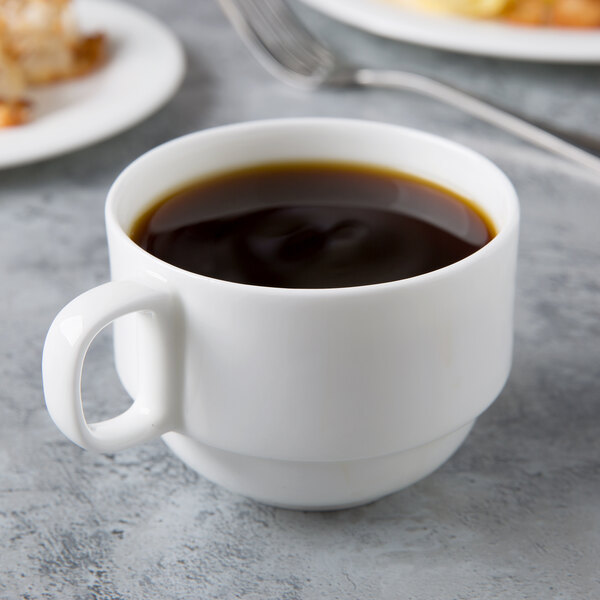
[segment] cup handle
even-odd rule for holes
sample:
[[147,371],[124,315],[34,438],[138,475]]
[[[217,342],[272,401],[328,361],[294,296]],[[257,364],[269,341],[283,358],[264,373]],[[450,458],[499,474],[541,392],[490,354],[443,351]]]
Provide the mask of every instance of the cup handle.
[[[133,281],[117,281],[103,284],[80,295],[61,310],[50,327],[43,350],[42,366],[44,393],[48,410],[57,427],[72,441],[85,449],[101,452],[117,451],[152,439],[176,428],[179,396],[177,369],[179,364],[175,304],[173,295]],[[104,421],[88,424],[84,414],[81,395],[81,382],[83,363],[88,349],[95,336],[106,326],[119,317],[135,312],[139,313],[138,339],[139,351],[139,389],[132,405],[122,414]]]

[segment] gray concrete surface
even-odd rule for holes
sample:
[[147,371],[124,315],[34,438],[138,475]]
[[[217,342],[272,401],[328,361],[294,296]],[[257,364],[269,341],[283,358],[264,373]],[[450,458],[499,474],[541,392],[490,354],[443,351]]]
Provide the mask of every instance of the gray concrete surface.
[[[136,128],[89,149],[35,165],[0,172],[0,599],[146,600],[179,598],[489,600],[496,599],[595,600],[600,592],[600,183],[580,170],[444,106],[411,95],[378,91],[324,91],[310,95],[284,87],[269,77],[248,57],[211,0],[136,0],[169,24],[185,43],[190,67],[181,92],[168,106]],[[135,156],[172,137],[209,126],[257,118],[301,115],[334,115],[384,120],[435,132],[471,146],[499,164],[514,182],[521,197],[523,214],[516,312],[516,354],[510,381],[497,402],[481,417],[467,442],[445,466],[412,488],[361,508],[334,513],[300,513],[266,507],[220,489],[183,466],[159,441],[113,455],[94,455],[78,449],[58,432],[44,409],[40,377],[40,356],[46,329],[57,311],[72,297],[109,277],[103,223],[103,199],[112,180]],[[368,64],[411,68],[435,75],[535,116],[600,136],[599,67],[522,64],[449,54],[376,39],[305,10],[301,11],[332,45]],[[128,404],[112,370],[110,336],[106,332],[94,344],[84,373],[85,403],[90,418],[107,417]]]

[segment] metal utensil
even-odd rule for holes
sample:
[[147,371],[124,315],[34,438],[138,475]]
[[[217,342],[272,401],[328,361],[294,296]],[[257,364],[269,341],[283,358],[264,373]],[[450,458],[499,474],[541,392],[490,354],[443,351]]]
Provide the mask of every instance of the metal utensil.
[[600,142],[540,125],[512,112],[495,106],[468,93],[428,77],[407,71],[377,70],[353,66],[337,56],[310,32],[284,0],[219,0],[222,9],[250,51],[264,67],[276,77],[286,83],[308,89],[314,89],[324,85],[345,86],[363,86],[406,90],[423,94],[436,99],[492,124],[546,150],[593,170],[600,175]]

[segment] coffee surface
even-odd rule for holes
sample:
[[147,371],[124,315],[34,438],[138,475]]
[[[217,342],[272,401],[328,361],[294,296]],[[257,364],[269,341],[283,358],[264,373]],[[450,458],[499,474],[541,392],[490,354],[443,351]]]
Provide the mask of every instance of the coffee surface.
[[252,285],[286,288],[326,288],[356,286],[394,281],[430,272],[459,261],[484,246],[495,235],[489,219],[466,200],[433,184],[399,173],[371,166],[325,163],[293,163],[256,167],[217,175],[187,186],[160,200],[137,220],[130,234],[134,241],[159,259],[186,270],[213,278]]

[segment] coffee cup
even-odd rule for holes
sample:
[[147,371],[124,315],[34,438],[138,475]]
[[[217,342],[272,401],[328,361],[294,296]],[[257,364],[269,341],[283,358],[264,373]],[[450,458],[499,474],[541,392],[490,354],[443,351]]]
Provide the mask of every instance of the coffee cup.
[[[43,353],[43,379],[47,407],[58,428],[75,443],[91,451],[112,452],[160,437],[185,464],[225,488],[268,504],[299,509],[331,509],[359,505],[404,488],[436,470],[460,446],[480,414],[496,399],[508,377],[512,360],[514,295],[519,217],[517,194],[506,176],[487,159],[455,143],[426,133],[381,123],[352,120],[307,118],[259,121],[209,129],[171,141],[143,155],[123,171],[109,191],[105,213],[112,281],[83,293],[60,312],[50,327]],[[295,289],[254,286],[215,279],[181,269],[152,256],[129,237],[138,216],[172,190],[204,176],[248,166],[289,161],[332,161],[368,164],[408,173],[461,194],[488,216],[497,233],[489,243],[460,261],[429,273],[392,282],[343,288]],[[115,368],[133,403],[124,413],[102,422],[88,424],[81,405],[81,375],[86,352],[95,335],[114,321]]]

